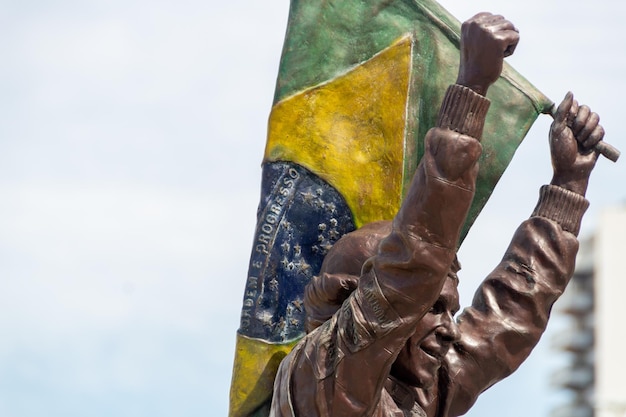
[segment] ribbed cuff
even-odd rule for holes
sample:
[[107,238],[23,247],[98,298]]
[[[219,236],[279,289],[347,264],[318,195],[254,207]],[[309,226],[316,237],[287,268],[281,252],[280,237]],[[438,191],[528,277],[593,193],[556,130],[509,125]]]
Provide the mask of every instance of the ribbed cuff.
[[585,197],[561,187],[553,185],[543,185],[540,190],[540,197],[536,207],[532,215],[547,218],[556,221],[564,230],[568,231],[577,236],[579,232],[582,218],[589,205],[588,201]]
[[490,105],[490,101],[486,98],[467,87],[455,84],[448,86],[440,111],[437,126],[444,128],[448,128],[457,132],[479,139],[481,138],[486,115]]

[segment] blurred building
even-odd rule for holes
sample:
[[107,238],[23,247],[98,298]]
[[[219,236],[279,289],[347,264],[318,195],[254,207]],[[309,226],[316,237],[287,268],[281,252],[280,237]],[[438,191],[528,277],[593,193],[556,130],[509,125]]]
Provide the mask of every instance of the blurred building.
[[570,401],[553,410],[550,417],[626,417],[626,321],[624,311],[626,307],[626,273],[621,262],[626,259],[626,207],[604,210],[595,235],[581,242],[574,277],[558,305],[556,312],[567,316],[567,328],[553,336],[554,347],[567,355],[569,364],[553,373],[552,383],[558,388],[569,392]]

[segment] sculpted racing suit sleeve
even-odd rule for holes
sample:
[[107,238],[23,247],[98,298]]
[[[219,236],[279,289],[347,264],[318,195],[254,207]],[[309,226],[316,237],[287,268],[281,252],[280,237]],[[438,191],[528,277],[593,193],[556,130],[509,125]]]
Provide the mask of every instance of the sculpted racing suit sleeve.
[[582,216],[588,205],[587,200],[580,195],[559,187],[549,185],[542,187],[539,202],[531,218],[523,223],[516,232],[500,264],[484,281],[476,292],[472,305],[459,316],[458,323],[461,333],[461,340],[450,349],[446,358],[447,384],[440,384],[440,399],[445,411],[441,416],[456,416],[465,414],[484,390],[514,372],[531,352],[545,329],[553,303],[561,295],[573,273],[576,253],[578,249],[577,235]]
[[438,297],[455,254],[460,232],[473,197],[481,147],[478,140],[489,104],[486,99],[465,87],[454,85],[449,88],[440,113],[439,127],[430,130],[425,139],[425,152],[400,210],[393,221],[391,232],[381,243],[378,253],[364,264],[357,288],[330,319],[307,336],[281,364],[275,384],[271,416],[320,416],[379,415],[381,394],[392,364],[408,338],[413,334],[416,324]]

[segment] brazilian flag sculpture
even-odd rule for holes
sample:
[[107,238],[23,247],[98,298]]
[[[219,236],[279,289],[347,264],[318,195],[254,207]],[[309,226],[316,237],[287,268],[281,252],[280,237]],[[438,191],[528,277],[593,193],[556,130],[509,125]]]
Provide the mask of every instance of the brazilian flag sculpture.
[[[268,416],[273,380],[280,361],[304,334],[303,291],[310,278],[318,273],[326,253],[341,236],[369,222],[393,218],[423,152],[422,139],[429,128],[435,125],[439,107],[447,86],[455,81],[459,59],[460,23],[434,0],[291,0],[290,14],[271,115],[264,158],[261,198],[245,290],[236,350],[230,397],[230,417]],[[481,210],[523,138],[540,113],[548,113],[552,102],[506,64],[501,77],[489,91],[492,109],[487,118],[483,136],[483,154],[475,199],[463,232],[463,237]]]

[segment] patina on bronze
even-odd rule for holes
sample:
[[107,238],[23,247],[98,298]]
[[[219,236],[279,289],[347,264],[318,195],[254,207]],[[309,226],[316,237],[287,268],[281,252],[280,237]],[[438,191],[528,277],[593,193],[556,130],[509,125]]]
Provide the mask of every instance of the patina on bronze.
[[482,12],[463,24],[460,67],[456,84],[450,86],[441,105],[438,122],[425,136],[425,151],[397,215],[391,222],[370,223],[338,240],[325,258],[320,272],[306,288],[307,335],[282,362],[276,379],[270,416],[459,416],[468,411],[480,393],[516,370],[529,355],[547,325],[552,304],[561,294],[573,273],[580,221],[588,205],[585,195],[590,174],[600,153],[595,147],[605,136],[597,115],[575,101],[570,92],[559,105],[549,135],[554,174],[551,183],[541,188],[539,200],[531,217],[518,228],[500,264],[481,284],[470,306],[454,319],[459,308],[456,252],[462,227],[474,196],[481,147],[480,138],[490,102],[483,96],[500,75],[504,58],[513,52],[520,36],[512,23],[500,16]]

